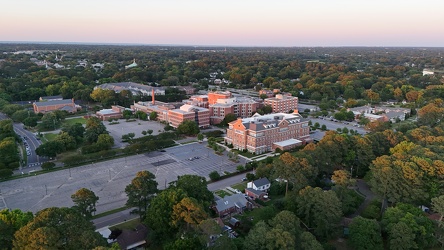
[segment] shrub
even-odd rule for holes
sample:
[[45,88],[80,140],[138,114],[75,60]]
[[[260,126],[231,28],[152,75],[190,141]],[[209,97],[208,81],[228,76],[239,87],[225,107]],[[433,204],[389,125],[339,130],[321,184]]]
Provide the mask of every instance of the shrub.
[[9,169],[0,169],[0,179],[7,178],[13,175],[13,171]]
[[49,170],[53,169],[56,165],[55,163],[51,162],[46,162],[42,164],[41,167],[43,170]]
[[210,173],[209,176],[212,181],[215,181],[220,179],[220,174],[216,171],[214,171]]
[[236,168],[238,172],[241,172],[245,170],[245,167],[241,165],[238,165]]

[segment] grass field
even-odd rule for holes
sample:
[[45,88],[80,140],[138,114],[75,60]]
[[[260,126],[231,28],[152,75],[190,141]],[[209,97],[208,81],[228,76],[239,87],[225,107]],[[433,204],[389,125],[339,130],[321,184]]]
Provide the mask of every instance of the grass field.
[[86,124],[86,119],[85,119],[81,117],[77,118],[69,119],[66,119],[62,122],[67,125],[74,125],[76,123]]
[[247,186],[247,182],[241,182],[243,183],[239,183],[231,186],[232,188],[240,190],[242,192],[244,191]]
[[136,226],[140,224],[140,219],[138,218],[134,219],[133,219],[120,224],[115,225],[109,228],[110,230],[117,229],[124,230],[122,229],[127,229],[132,230],[136,228]]
[[57,135],[57,134],[50,133],[47,133],[43,134],[43,139],[45,142],[54,140]]
[[222,198],[226,196],[227,196],[231,195],[227,192],[223,190],[217,190],[219,191],[215,191],[216,195],[217,195]]

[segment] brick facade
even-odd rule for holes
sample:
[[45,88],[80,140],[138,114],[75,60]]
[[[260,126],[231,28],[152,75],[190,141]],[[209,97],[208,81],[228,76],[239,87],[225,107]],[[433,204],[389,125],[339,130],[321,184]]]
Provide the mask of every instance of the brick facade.
[[266,98],[264,101],[264,105],[268,105],[272,107],[272,112],[274,113],[278,113],[282,112],[286,113],[290,111],[290,110],[297,111],[298,109],[298,97],[287,96],[285,95],[279,94],[275,96],[277,97],[271,98]]

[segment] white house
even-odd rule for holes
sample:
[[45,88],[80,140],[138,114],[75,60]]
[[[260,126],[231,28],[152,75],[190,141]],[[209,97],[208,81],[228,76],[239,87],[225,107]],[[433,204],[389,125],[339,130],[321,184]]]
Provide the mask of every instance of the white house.
[[247,183],[247,188],[251,188],[255,190],[263,191],[267,191],[270,187],[270,182],[266,177],[259,179],[252,182]]

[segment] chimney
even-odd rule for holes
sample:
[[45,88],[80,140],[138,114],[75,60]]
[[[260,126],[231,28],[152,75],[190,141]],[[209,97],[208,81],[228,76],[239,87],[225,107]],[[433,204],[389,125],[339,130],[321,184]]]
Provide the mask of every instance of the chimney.
[[151,92],[152,98],[152,104],[155,105],[155,95],[154,88],[152,88],[152,94]]

